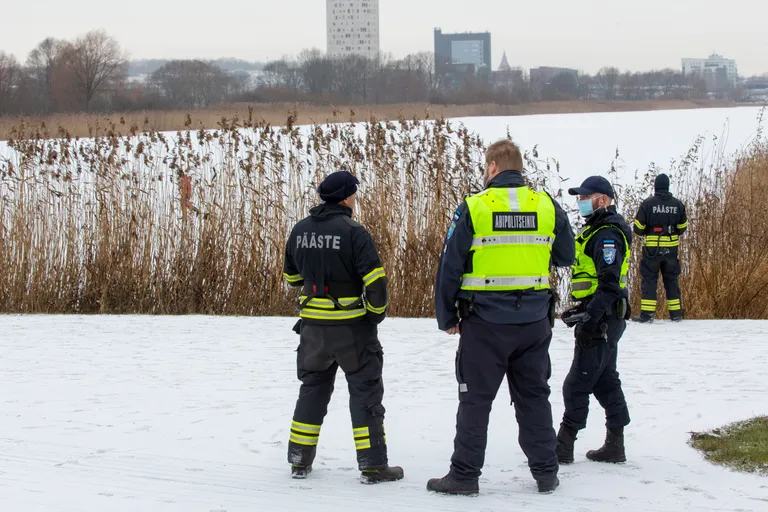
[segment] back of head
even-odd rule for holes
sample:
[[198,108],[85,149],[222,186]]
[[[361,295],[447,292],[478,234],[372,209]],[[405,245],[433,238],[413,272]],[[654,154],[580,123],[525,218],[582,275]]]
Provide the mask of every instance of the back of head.
[[502,139],[492,144],[487,148],[485,159],[487,165],[495,161],[499,172],[508,171],[523,171],[523,161],[521,152],[519,148],[513,141],[506,139]]
[[346,199],[356,193],[359,180],[348,171],[337,171],[327,176],[321,183],[317,190],[322,200],[328,203],[338,203]]
[[655,191],[661,191],[668,192],[670,187],[670,180],[667,175],[662,173],[662,174],[657,175],[654,181],[654,187]]

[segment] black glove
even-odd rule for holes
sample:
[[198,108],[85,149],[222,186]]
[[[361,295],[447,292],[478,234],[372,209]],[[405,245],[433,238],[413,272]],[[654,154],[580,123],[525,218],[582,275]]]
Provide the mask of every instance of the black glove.
[[302,323],[302,319],[299,319],[292,329],[295,333],[300,335],[301,331]]
[[573,327],[579,323],[588,321],[590,318],[589,314],[585,312],[580,312],[578,307],[574,307],[563,312],[561,316],[561,320],[569,327]]
[[580,322],[576,325],[575,334],[576,344],[583,349],[588,349],[596,346],[603,342],[607,341],[607,324],[603,322],[599,324],[599,331],[598,328],[598,323],[591,321]]

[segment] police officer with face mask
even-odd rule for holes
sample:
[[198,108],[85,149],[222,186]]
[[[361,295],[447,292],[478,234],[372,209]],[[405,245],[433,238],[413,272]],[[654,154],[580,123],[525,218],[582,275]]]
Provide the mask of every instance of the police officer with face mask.
[[688,224],[685,205],[669,192],[670,180],[666,174],[659,174],[654,181],[655,194],[642,202],[634,219],[634,233],[644,237],[643,251],[640,263],[640,272],[642,279],[641,291],[642,295],[640,315],[631,319],[641,323],[649,323],[653,322],[657,305],[657,287],[659,271],[661,272],[666,295],[670,319],[674,321],[682,321],[681,293],[678,277],[681,271],[679,262],[678,251],[681,235],[686,231]]
[[305,478],[311,472],[322,425],[333,390],[337,369],[342,368],[349,386],[352,433],[362,483],[377,483],[403,479],[403,469],[388,466],[384,419],[382,370],[383,366],[382,348],[377,336],[377,326],[385,319],[388,302],[387,278],[371,235],[363,226],[352,219],[358,180],[348,171],[339,171],[329,175],[319,186],[318,191],[323,203],[312,208],[309,216],[297,223],[290,233],[285,250],[284,277],[290,285],[303,288],[298,304],[300,320],[295,329],[301,335],[297,354],[297,371],[301,385],[289,435],[288,456],[294,478]]
[[623,428],[631,422],[617,369],[618,343],[624,332],[629,316],[626,287],[632,232],[613,204],[614,192],[610,183],[603,177],[593,176],[586,179],[580,187],[569,189],[570,195],[578,195],[579,214],[586,219],[586,224],[576,237],[576,261],[572,270],[571,296],[578,304],[564,313],[561,318],[570,327],[575,326],[575,349],[571,368],[564,382],[563,391],[565,410],[557,438],[557,454],[560,465],[574,462],[574,446],[578,431],[585,428],[589,409],[589,395],[593,394],[605,410],[607,433],[604,445],[600,449],[587,451],[587,459],[600,462],[625,462]]

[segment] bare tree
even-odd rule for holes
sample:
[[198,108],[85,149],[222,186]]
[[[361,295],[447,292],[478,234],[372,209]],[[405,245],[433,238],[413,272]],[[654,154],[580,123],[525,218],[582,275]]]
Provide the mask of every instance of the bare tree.
[[11,113],[14,103],[14,97],[17,92],[18,81],[20,77],[20,67],[18,62],[14,56],[0,51],[0,114]]
[[300,88],[302,80],[301,73],[295,62],[284,59],[280,60],[271,62],[264,66],[263,72],[257,81],[259,87],[268,88],[283,88],[297,90]]
[[324,56],[320,50],[314,48],[311,50],[304,50],[299,54],[298,61],[302,76],[304,86],[307,92],[314,94],[326,93],[331,91],[334,79],[333,60]]
[[120,47],[116,40],[102,30],[94,30],[75,40],[65,51],[65,62],[76,78],[77,83],[87,108],[90,108],[94,95],[109,86],[121,82],[127,74],[127,55]]
[[165,102],[169,106],[175,108],[186,108],[207,107],[219,103],[231,92],[235,82],[234,78],[219,67],[213,64],[197,60],[175,60],[166,64],[154,72],[150,79],[151,86]]
[[63,49],[67,46],[65,42],[50,37],[45,39],[34,49],[29,54],[27,60],[27,69],[32,86],[35,90],[35,94],[40,110],[44,113],[48,113],[52,110],[53,104],[54,78],[56,68],[62,64]]
[[372,73],[373,61],[357,55],[351,55],[339,59],[335,59],[331,61],[333,72],[332,92],[337,94],[341,97],[350,99],[354,102],[359,101],[366,102],[368,93],[367,86],[368,80]]
[[433,52],[424,51],[414,55],[421,63],[422,68],[426,74],[427,86],[430,92],[431,93],[435,91],[440,87],[440,83],[438,75],[435,72],[435,56]]
[[598,83],[604,92],[604,99],[609,100],[615,99],[617,86],[619,81],[620,72],[618,68],[614,67],[603,67],[598,73],[596,77]]

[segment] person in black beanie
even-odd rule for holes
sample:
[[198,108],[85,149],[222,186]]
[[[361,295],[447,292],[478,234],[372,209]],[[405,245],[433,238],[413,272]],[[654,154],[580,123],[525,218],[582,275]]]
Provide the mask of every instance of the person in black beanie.
[[362,483],[375,483],[403,479],[403,468],[388,466],[384,419],[382,370],[383,366],[382,347],[378,339],[378,326],[386,317],[388,302],[388,280],[373,239],[367,229],[352,219],[359,180],[348,171],[337,171],[326,177],[316,191],[324,203],[310,209],[310,215],[297,223],[291,231],[285,248],[284,278],[291,286],[303,288],[297,306],[300,318],[294,329],[301,337],[297,351],[297,372],[301,385],[289,436],[288,457],[294,478],[305,478],[311,472],[321,428],[333,390],[337,369],[342,368],[349,386],[353,436]]
[[657,306],[657,287],[659,270],[661,272],[666,295],[670,319],[674,321],[681,321],[683,317],[680,286],[677,279],[681,271],[678,251],[681,235],[686,231],[688,224],[685,205],[669,192],[670,180],[666,174],[659,174],[654,181],[655,194],[642,202],[636,215],[633,229],[636,234],[645,237],[642,257],[640,264],[640,272],[642,279],[641,291],[642,295],[640,315],[632,317],[633,321],[644,323],[653,323]]

